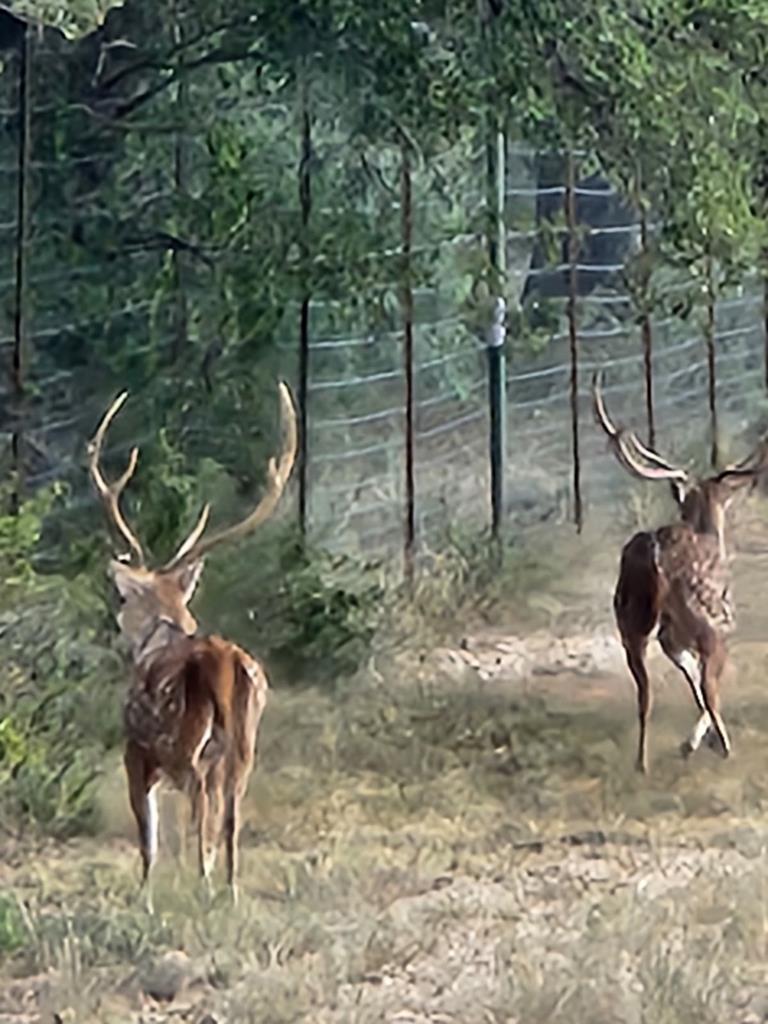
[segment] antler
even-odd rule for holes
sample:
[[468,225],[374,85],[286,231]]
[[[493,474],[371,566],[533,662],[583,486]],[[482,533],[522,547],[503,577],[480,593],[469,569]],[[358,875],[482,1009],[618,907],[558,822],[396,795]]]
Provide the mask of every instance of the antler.
[[716,479],[719,483],[728,478],[741,477],[753,477],[768,469],[768,437],[762,437],[751,453],[739,462],[728,466],[717,475]]
[[[683,469],[673,465],[639,441],[634,432],[623,427],[614,425],[607,412],[601,390],[602,373],[598,370],[594,373],[592,384],[593,406],[596,419],[607,435],[612,449],[618,460],[624,468],[640,478],[657,481],[665,480],[685,483],[689,482],[689,474]],[[637,454],[653,465],[648,466],[638,461]]]
[[282,451],[278,461],[273,457],[269,460],[267,492],[253,511],[241,522],[201,540],[210,512],[210,506],[206,503],[196,525],[169,562],[164,566],[165,570],[199,559],[216,545],[225,541],[238,539],[248,534],[270,518],[277,505],[290,476],[296,457],[298,446],[298,434],[296,413],[291,393],[285,382],[279,381],[279,388],[283,442]]
[[103,417],[92,440],[87,445],[90,475],[107,511],[108,516],[138,558],[141,566],[145,566],[145,558],[140,542],[129,527],[121,511],[119,503],[122,492],[134,473],[138,458],[138,447],[132,447],[127,467],[121,476],[111,484],[107,483],[99,464],[105,435],[112,421],[128,397],[128,393],[125,391],[116,398]]

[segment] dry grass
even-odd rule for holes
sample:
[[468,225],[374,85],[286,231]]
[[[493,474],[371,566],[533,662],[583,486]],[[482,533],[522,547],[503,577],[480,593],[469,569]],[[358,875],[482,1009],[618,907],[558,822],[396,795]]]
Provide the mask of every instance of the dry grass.
[[[98,840],[34,847],[9,840],[0,874],[0,1021],[194,1022],[432,1023],[553,1024],[751,1024],[768,1019],[764,969],[768,931],[766,889],[768,779],[763,769],[768,710],[761,701],[766,649],[758,639],[760,564],[754,556],[738,582],[747,618],[724,700],[737,754],[727,763],[705,750],[686,763],[675,752],[694,715],[683,686],[665,673],[651,733],[652,775],[642,780],[632,772],[635,721],[628,678],[594,680],[562,675],[536,697],[507,681],[442,678],[410,652],[377,657],[359,678],[327,691],[275,692],[263,725],[260,765],[250,788],[242,848],[243,901],[234,911],[221,891],[209,907],[199,897],[191,864],[180,870],[171,835],[163,835],[156,879],[156,914],[149,918],[136,899],[137,859],[118,764],[105,781],[103,836]],[[576,607],[589,598],[583,578],[549,590],[562,609]],[[562,549],[565,567],[586,549]]]

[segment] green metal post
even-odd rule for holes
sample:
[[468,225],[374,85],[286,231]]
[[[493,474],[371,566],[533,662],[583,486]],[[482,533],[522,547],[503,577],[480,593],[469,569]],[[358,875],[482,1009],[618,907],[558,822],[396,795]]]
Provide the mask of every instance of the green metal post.
[[486,94],[487,128],[486,153],[488,216],[487,232],[489,261],[492,269],[491,280],[492,314],[486,338],[490,421],[489,450],[492,537],[497,544],[497,555],[501,557],[502,524],[505,505],[506,423],[507,414],[506,399],[505,317],[506,241],[505,221],[506,175],[505,169],[506,143],[503,116],[499,114],[497,91],[495,87],[499,57],[495,28],[502,8],[492,0],[481,1],[479,6],[481,38],[490,58],[489,86]]
[[503,290],[506,273],[506,237],[504,217],[505,197],[505,133],[494,123],[488,147],[488,192],[492,210],[489,226],[489,257],[493,270],[495,299],[492,319],[487,337],[489,402],[490,406],[490,431],[489,444],[492,537],[497,541],[501,539],[505,500],[506,434],[506,385],[505,322],[506,307]]

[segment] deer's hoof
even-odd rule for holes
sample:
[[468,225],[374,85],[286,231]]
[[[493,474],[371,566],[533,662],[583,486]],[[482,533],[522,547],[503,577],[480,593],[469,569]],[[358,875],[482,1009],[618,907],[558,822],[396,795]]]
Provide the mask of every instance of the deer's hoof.
[[710,750],[721,755],[723,759],[727,759],[731,753],[730,746],[724,743],[720,736],[714,730],[710,730],[706,736],[705,741]]

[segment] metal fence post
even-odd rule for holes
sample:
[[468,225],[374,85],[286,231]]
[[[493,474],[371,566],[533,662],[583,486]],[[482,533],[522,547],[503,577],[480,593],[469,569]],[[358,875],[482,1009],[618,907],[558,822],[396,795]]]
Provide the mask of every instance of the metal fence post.
[[[189,316],[186,287],[185,262],[185,255],[179,246],[174,246],[172,252],[172,262],[175,298],[174,327],[170,356],[172,365],[176,367],[188,343]],[[186,197],[188,166],[186,132],[181,128],[175,132],[173,144],[173,177],[177,204],[181,196]],[[181,73],[175,93],[175,101],[178,125],[184,125],[188,104],[189,87],[186,75]],[[184,22],[177,7],[173,12],[172,35],[175,47],[182,49],[184,42]],[[177,226],[177,233],[182,233]]]
[[490,446],[489,450],[491,478],[492,534],[496,541],[501,538],[501,526],[505,502],[506,410],[506,363],[505,354],[506,324],[506,303],[503,296],[497,295],[494,305],[493,316],[487,338],[489,400],[490,404]]
[[648,310],[648,299],[650,279],[650,256],[648,235],[647,212],[641,193],[641,174],[638,168],[637,179],[637,196],[640,213],[640,234],[643,292],[642,296],[643,306],[641,322],[641,333],[644,367],[648,446],[655,448],[655,421],[653,387],[653,340],[651,319]]
[[11,446],[14,482],[11,497],[11,514],[18,514],[24,491],[24,417],[27,334],[27,278],[29,235],[29,180],[31,157],[31,107],[32,35],[29,25],[25,25],[19,42],[18,105],[20,126],[17,177],[14,312],[14,336],[12,356],[12,382],[14,401],[14,423]]
[[489,446],[492,537],[497,541],[501,539],[505,500],[506,427],[506,388],[505,323],[506,306],[503,289],[506,272],[506,236],[504,216],[505,202],[505,133],[498,123],[494,114],[491,114],[487,154],[489,213],[488,245],[490,262],[493,270],[495,299],[492,320],[487,339],[489,403],[490,409],[490,429]]
[[409,584],[413,582],[415,539],[415,487],[414,464],[414,388],[413,365],[413,296],[411,278],[411,259],[413,226],[412,205],[412,184],[409,149],[406,139],[401,139],[401,229],[403,338],[405,425],[405,511],[404,534],[404,567],[406,579]]
[[708,378],[708,401],[710,417],[711,446],[710,451],[710,460],[712,468],[717,468],[719,464],[719,438],[716,396],[716,359],[715,348],[716,326],[716,315],[713,271],[713,263],[711,254],[707,253],[705,263],[706,315],[705,334],[707,354]]
[[497,107],[498,99],[494,85],[497,74],[499,55],[497,51],[496,22],[501,9],[491,0],[481,0],[479,6],[481,39],[489,54],[490,75],[486,98],[487,133],[486,140],[487,204],[488,215],[487,234],[488,255],[492,272],[491,293],[494,299],[491,322],[487,331],[488,384],[490,423],[489,442],[491,521],[492,538],[497,544],[497,555],[501,558],[502,548],[500,544],[505,504],[506,426],[506,394],[505,321],[506,308],[504,289],[506,274],[506,237],[505,222],[506,178],[506,140],[503,117]]
[[302,536],[306,536],[308,496],[308,432],[309,322],[311,296],[309,282],[309,247],[307,235],[312,205],[311,182],[311,169],[312,143],[306,66],[302,63],[299,70],[300,138],[300,160],[298,174],[298,188],[301,213],[301,254],[304,278],[304,289],[300,305],[299,336],[298,395],[299,417],[298,486],[298,507],[299,527]]
[[564,209],[568,232],[568,289],[567,312],[570,358],[570,392],[572,451],[572,465],[574,500],[574,520],[577,531],[581,532],[583,525],[583,508],[582,504],[578,393],[578,325],[577,321],[579,240],[577,228],[575,199],[576,177],[576,169],[574,155],[569,151],[567,161],[567,174],[564,195]]

